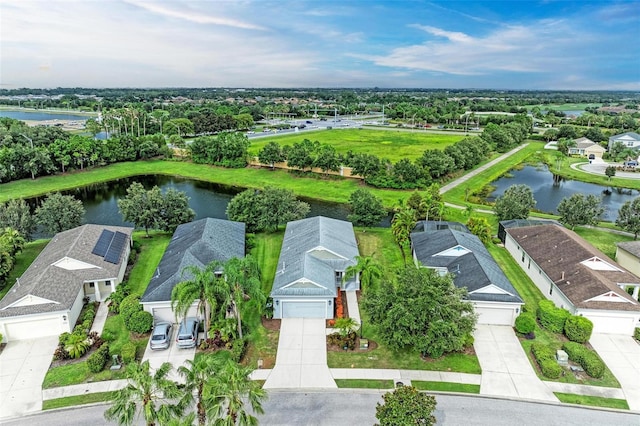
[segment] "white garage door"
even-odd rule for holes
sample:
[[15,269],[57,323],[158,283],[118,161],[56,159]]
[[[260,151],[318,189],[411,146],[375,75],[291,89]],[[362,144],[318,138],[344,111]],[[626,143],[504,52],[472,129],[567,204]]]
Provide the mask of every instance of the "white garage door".
[[326,307],[327,305],[325,301],[319,302],[282,302],[282,318],[326,318]]
[[30,339],[48,336],[56,336],[61,334],[60,322],[60,318],[54,317],[56,318],[38,319],[33,319],[29,321],[9,323],[4,323],[8,341]]
[[174,323],[176,322],[175,317],[173,310],[169,307],[160,307],[158,308],[153,308],[153,312],[154,322],[165,321],[169,322]]
[[475,310],[478,315],[478,324],[501,325],[507,325],[512,326],[514,319],[514,313],[513,309],[499,308],[480,307],[476,307]]
[[590,316],[584,315],[593,322],[593,333],[621,334],[628,335],[632,335],[635,325],[634,318],[626,317],[616,317],[594,316]]

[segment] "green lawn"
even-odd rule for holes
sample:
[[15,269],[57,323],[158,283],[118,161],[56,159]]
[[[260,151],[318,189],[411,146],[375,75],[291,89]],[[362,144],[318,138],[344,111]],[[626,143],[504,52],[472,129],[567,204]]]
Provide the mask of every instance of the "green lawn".
[[394,384],[392,380],[361,379],[336,379],[335,381],[339,389],[340,388],[349,388],[372,389],[394,389]]
[[480,385],[445,382],[421,381],[411,380],[412,387],[413,386],[420,390],[442,391],[449,392],[455,392],[476,394],[480,394]]
[[111,391],[112,392],[100,392],[66,397],[43,401],[43,410],[55,409],[88,404],[107,401],[111,399],[115,392]]
[[16,257],[14,266],[7,278],[5,286],[0,289],[0,300],[4,297],[13,286],[18,278],[22,275],[44,248],[50,240],[46,239],[47,240],[37,240],[26,244],[21,253],[19,253]]
[[251,140],[250,153],[256,155],[267,143],[274,141],[283,146],[292,145],[305,139],[335,146],[337,153],[344,154],[348,152],[373,154],[381,158],[386,158],[393,162],[406,158],[413,160],[419,158],[426,149],[442,149],[463,139],[463,135],[455,135],[424,133],[416,133],[401,131],[362,129],[336,129],[329,131],[306,132],[302,134],[290,134],[282,136],[261,138]]
[[358,245],[360,256],[371,256],[380,263],[385,271],[392,271],[403,266],[403,261],[401,252],[394,240],[390,228],[366,228],[356,227],[355,232]]
[[615,260],[616,248],[616,243],[628,241],[633,241],[633,237],[591,228],[580,227],[576,227],[574,231],[596,248],[611,258]]
[[271,290],[279,256],[284,235],[284,230],[271,233],[258,233],[252,238],[254,246],[250,251],[257,261],[260,267],[262,287],[263,291],[268,295]]
[[132,269],[127,280],[133,293],[142,296],[158,265],[171,239],[172,234],[161,232],[150,232],[150,236],[146,237],[145,231],[135,231],[133,235],[133,240],[140,243],[141,251],[137,258],[135,266]]
[[626,400],[620,399],[609,398],[562,393],[554,392],[556,396],[561,402],[566,403],[599,407],[628,410],[629,408]]
[[73,385],[83,383],[88,383],[109,380],[121,379],[125,377],[125,369],[124,367],[119,370],[109,370],[110,361],[105,370],[98,373],[93,373],[89,371],[86,360],[85,361],[60,366],[49,369],[42,385],[43,389]]

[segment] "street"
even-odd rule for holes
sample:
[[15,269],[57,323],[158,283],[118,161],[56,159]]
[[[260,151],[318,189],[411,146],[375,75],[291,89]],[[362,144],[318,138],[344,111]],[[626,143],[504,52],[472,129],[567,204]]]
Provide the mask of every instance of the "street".
[[[627,426],[640,426],[640,415],[615,411],[609,411],[550,404],[543,404],[469,396],[436,395],[437,403],[436,417],[438,425],[483,425],[502,426],[525,425],[602,426],[606,425]],[[371,425],[376,423],[375,412],[376,403],[381,400],[381,392],[361,390],[326,392],[270,392],[269,399],[262,405],[266,413],[258,418],[261,425],[322,425],[341,426]],[[38,426],[108,425],[103,416],[106,405],[96,405],[91,407],[67,409],[42,413],[5,422],[4,425],[13,426],[28,424]],[[145,424],[139,418],[137,424]]]

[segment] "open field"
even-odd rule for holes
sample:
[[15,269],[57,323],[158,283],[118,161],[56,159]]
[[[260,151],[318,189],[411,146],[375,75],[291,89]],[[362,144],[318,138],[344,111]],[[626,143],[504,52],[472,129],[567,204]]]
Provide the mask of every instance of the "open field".
[[284,136],[259,138],[251,140],[250,154],[256,155],[267,143],[274,141],[283,146],[292,145],[305,139],[331,145],[335,147],[338,153],[344,154],[348,152],[373,154],[381,158],[386,158],[393,162],[406,158],[414,160],[420,157],[426,149],[442,149],[463,139],[465,136],[422,133],[412,133],[388,130],[382,131],[363,129],[335,129],[331,131],[308,132],[301,134],[289,134]]
[[536,106],[543,110],[569,111],[579,110],[583,110],[589,107],[599,107],[603,105],[599,103],[565,103],[563,104],[544,104],[530,105],[526,105],[525,108],[530,109]]

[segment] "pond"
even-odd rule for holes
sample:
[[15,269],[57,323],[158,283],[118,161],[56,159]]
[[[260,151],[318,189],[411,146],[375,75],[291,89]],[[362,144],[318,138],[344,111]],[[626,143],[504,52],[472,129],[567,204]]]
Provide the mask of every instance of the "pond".
[[23,121],[27,120],[36,121],[59,120],[70,120],[85,121],[89,116],[85,115],[66,113],[35,111],[13,110],[0,110],[0,117],[6,117]]
[[[126,196],[126,189],[134,182],[140,182],[147,190],[157,185],[161,190],[165,191],[170,188],[185,192],[190,199],[189,204],[196,214],[195,220],[208,217],[227,219],[226,212],[227,205],[234,195],[240,192],[245,188],[225,186],[212,183],[169,176],[155,175],[145,175],[94,184],[62,192],[74,196],[82,201],[86,211],[84,223],[90,223],[121,226],[133,226],[133,224],[124,222],[117,206],[117,200]],[[349,212],[347,205],[336,203],[332,203],[299,197],[310,205],[309,217],[320,215],[343,220],[347,220]],[[44,197],[39,197],[28,200],[33,209]],[[390,227],[390,216],[389,216],[379,226]],[[46,236],[39,230],[32,236],[36,238]]]
[[557,207],[563,198],[568,197],[576,193],[581,193],[587,195],[592,194],[600,197],[605,211],[601,217],[602,220],[614,222],[617,217],[618,211],[626,201],[630,201],[640,195],[637,190],[625,189],[620,189],[566,179],[552,173],[547,166],[542,164],[537,166],[527,165],[518,170],[512,170],[507,173],[509,177],[504,176],[490,184],[496,188],[486,200],[492,202],[506,191],[511,185],[522,184],[530,187],[536,201],[536,209],[543,212],[557,214]]

